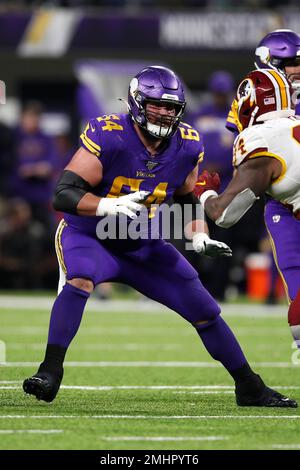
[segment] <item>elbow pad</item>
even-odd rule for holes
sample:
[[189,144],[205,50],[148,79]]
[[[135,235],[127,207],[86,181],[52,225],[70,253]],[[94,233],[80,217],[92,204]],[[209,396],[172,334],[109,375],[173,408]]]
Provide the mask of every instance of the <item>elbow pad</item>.
[[56,186],[54,194],[53,203],[54,210],[66,212],[72,214],[77,214],[77,207],[79,202],[86,193],[91,192],[92,188],[88,182],[81,177],[75,173],[71,171],[65,170],[62,174]]
[[228,228],[236,224],[250,208],[251,208],[255,201],[259,199],[253,192],[250,188],[246,188],[246,189],[236,195],[230,203],[223,212],[221,216],[215,221],[216,225],[220,226],[222,228]]

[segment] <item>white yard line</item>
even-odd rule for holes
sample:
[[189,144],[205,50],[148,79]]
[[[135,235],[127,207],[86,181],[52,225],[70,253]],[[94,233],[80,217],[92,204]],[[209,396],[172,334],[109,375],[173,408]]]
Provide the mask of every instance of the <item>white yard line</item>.
[[[82,327],[80,334],[81,336],[96,337],[98,338],[104,336],[116,337],[134,335],[142,335],[146,337],[159,337],[172,336],[178,340],[178,326],[174,325],[161,324],[161,325],[152,327],[146,326],[135,326],[103,327],[99,326],[89,327]],[[48,325],[42,326],[18,326],[9,325],[1,327],[1,335],[25,336],[31,336],[45,337],[46,340]],[[270,334],[270,327],[249,326],[247,327],[235,327],[235,333],[239,336],[252,336],[264,338]],[[283,325],[276,327],[272,327],[272,337],[284,338],[289,335],[288,326]],[[191,338],[194,331],[187,327],[180,332],[180,337]],[[27,346],[28,343],[21,343]],[[43,347],[45,347],[45,343],[43,343]],[[116,350],[118,347],[116,343]]]
[[[206,391],[188,392],[181,391],[175,392],[171,392],[174,394],[193,394],[197,395],[210,394],[232,394],[234,393],[233,389],[232,391],[225,391],[219,390],[221,391],[211,390],[204,390]],[[110,391],[106,388],[96,387],[72,386],[61,386],[61,389],[74,390],[95,391]],[[0,390],[21,390],[21,386],[13,385],[6,385],[4,386],[0,385]],[[124,391],[124,387],[123,389],[119,389]]]
[[233,420],[270,419],[270,420],[279,419],[295,420],[300,419],[300,414],[298,415],[176,415],[172,416],[160,415],[0,415],[0,419],[50,419],[78,419],[76,420],[87,419],[120,420],[165,420],[218,420],[222,419]]
[[[143,334],[143,336],[148,336],[153,337],[153,335],[158,336],[172,335],[178,337],[178,327],[163,324],[156,327],[139,326],[134,326],[130,327],[126,326],[114,327],[115,326],[107,327],[96,326],[92,327],[83,327],[81,331],[81,336],[108,336],[106,335],[115,336],[127,336],[130,334]],[[15,326],[11,325],[1,327],[1,335],[20,335],[24,336],[47,335],[48,325],[43,326]],[[186,328],[185,330],[180,332],[180,336],[183,336],[187,337],[191,335],[191,328]],[[284,326],[279,333],[281,336],[285,329]],[[265,330],[269,332],[269,329]]]
[[[158,346],[161,351],[168,350],[176,350],[176,351],[184,349],[184,345],[182,344],[170,343],[166,344],[144,343],[112,343],[108,344],[90,343],[88,344],[80,345],[78,344],[73,347],[77,348],[82,347],[86,350],[113,350],[111,351],[118,350],[136,351],[145,350],[152,350],[157,351]],[[10,343],[10,342],[6,344],[8,350],[45,350],[45,343]]]
[[177,441],[210,441],[227,440],[229,437],[217,436],[206,436],[184,437],[177,437],[159,436],[155,437],[135,436],[122,436],[118,437],[105,437],[101,440],[110,441],[148,441],[159,442],[164,441],[168,442]]
[[300,449],[300,444],[273,444],[271,447],[275,449]]
[[19,384],[23,382],[19,381],[16,381],[2,380],[4,381],[0,381],[0,384]]
[[[145,385],[127,385],[107,386],[103,386],[87,385],[83,386],[71,385],[64,385],[61,387],[68,388],[73,388],[87,390],[118,390],[122,389],[129,390],[142,390],[146,389],[153,390],[163,390],[186,389],[190,390],[197,389],[234,389],[234,386],[228,385],[191,385],[193,386],[185,385],[155,385],[151,386]],[[9,381],[3,380],[5,381],[0,381],[0,384],[21,384],[23,381]],[[300,388],[300,386],[292,387],[293,388]]]
[[27,429],[29,430],[24,429],[16,430],[11,429],[3,430],[0,429],[0,434],[21,434],[25,433],[32,434],[55,434],[64,432],[63,430],[51,429],[51,430]]
[[[141,299],[132,300],[126,299],[101,301],[103,300],[90,299],[86,310],[105,314],[110,312],[140,314],[142,313],[154,315],[165,313],[174,315],[174,313],[163,305],[148,299],[147,300]],[[288,308],[284,305],[272,305],[272,306],[256,304],[251,305],[247,304],[228,304],[221,305],[224,316],[231,316],[250,317],[265,318],[284,317]],[[0,295],[0,303],[2,308],[18,310],[50,310],[56,297],[22,296]]]
[[[70,361],[63,364],[67,367],[206,367],[211,368],[220,367],[219,363],[209,362],[176,362],[172,361],[168,362],[137,361],[127,362],[103,361],[99,362],[91,361]],[[9,367],[34,367],[39,366],[40,362],[23,362],[16,361],[10,362],[0,363],[0,366]]]
[[[89,299],[88,306],[88,310],[94,312],[114,312],[141,313],[153,313],[151,312],[160,313],[170,311],[164,306],[152,300],[136,299],[137,300],[131,299],[109,300],[105,301],[93,299]],[[1,308],[5,309],[24,310],[43,310],[48,311],[52,308],[55,298],[54,296],[45,297],[33,296],[19,296],[1,295],[0,300]]]
[[[95,337],[99,338],[100,344],[94,340],[86,349],[113,349],[126,348],[136,350],[142,349],[144,344],[145,349],[153,349],[159,347],[164,350],[164,344],[154,344],[150,342],[137,343],[125,341],[106,344],[101,343],[101,336],[119,337],[139,334],[144,336],[153,338],[153,336],[157,337],[174,336],[174,340],[166,345],[167,350],[170,344],[171,349],[183,348],[182,343],[176,343],[176,338],[178,342],[178,325],[161,324],[156,326],[96,326],[92,327],[84,326],[81,330],[81,336]],[[1,327],[1,335],[25,336],[31,336],[46,337],[48,327],[45,323],[45,327],[36,325],[30,326],[23,326],[7,325]],[[236,327],[235,331],[238,336],[249,336],[265,337],[269,335],[270,327],[250,325],[246,327]],[[7,341],[7,346],[17,349],[21,349],[25,346],[31,349],[45,348],[45,342],[26,342],[16,343]],[[272,337],[276,336],[282,338],[289,334],[288,329],[286,325],[272,327]],[[180,337],[190,338],[193,334],[193,330],[186,328],[180,332]]]
[[6,385],[8,386],[0,386],[0,390],[20,390],[20,386]]
[[[185,385],[156,385],[152,386],[142,385],[128,385],[106,386],[87,385],[83,386],[79,385],[62,385],[61,388],[67,389],[90,390],[110,391],[113,390],[149,390],[153,391],[170,390],[224,390],[234,390],[235,387],[231,385],[195,385],[191,386]],[[299,390],[300,386],[291,386],[275,385],[271,385],[271,387],[280,389],[291,390]],[[22,381],[7,381],[3,380],[5,381],[0,381],[0,385],[22,384]]]
[[[173,367],[207,368],[217,368],[221,367],[221,364],[214,362],[208,362],[170,361],[135,361],[127,362],[103,361],[99,362],[89,361],[72,361],[64,363],[66,367],[160,367]],[[289,362],[253,362],[250,364],[254,367],[271,368],[291,368],[296,369],[300,367]],[[0,362],[0,366],[9,367],[35,367],[41,364],[38,362],[21,362],[18,361],[14,362]]]
[[[171,391],[175,394],[234,394],[234,386],[92,386],[66,385],[62,385],[60,389],[72,390],[95,391],[112,391],[116,390],[125,391],[131,390],[140,391]],[[0,390],[19,390],[22,383],[21,381],[0,381]],[[299,390],[300,386],[290,386],[272,385],[273,388],[284,390]]]
[[[174,391],[171,393],[176,394],[180,394],[193,395],[197,395],[216,394],[224,394],[222,395],[229,394],[234,394],[234,391],[225,391],[207,390],[205,391],[194,391],[196,392],[188,391]],[[1,386],[0,388],[1,390]],[[13,388],[12,386],[11,388]]]

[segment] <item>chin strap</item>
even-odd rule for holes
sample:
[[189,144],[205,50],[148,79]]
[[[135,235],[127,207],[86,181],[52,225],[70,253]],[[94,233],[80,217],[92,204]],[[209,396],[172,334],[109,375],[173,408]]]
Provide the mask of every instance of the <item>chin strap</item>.
[[259,109],[259,108],[260,107],[256,106],[251,114],[251,118],[249,122],[248,127],[252,126],[256,115]]

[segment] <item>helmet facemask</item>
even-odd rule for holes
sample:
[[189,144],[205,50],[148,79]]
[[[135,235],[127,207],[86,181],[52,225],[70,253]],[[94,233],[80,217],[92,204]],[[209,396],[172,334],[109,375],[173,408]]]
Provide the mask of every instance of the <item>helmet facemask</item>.
[[[168,100],[145,100],[142,112],[144,114],[145,122],[145,126],[141,126],[151,135],[157,138],[163,139],[171,137],[175,133],[184,113],[185,103],[180,103]],[[151,109],[151,105],[159,107],[159,106],[163,106],[170,111],[174,111],[174,115],[170,112],[162,114],[155,111],[155,108]]]
[[[290,82],[293,90],[297,93],[296,99],[300,99],[298,98],[300,91],[300,57],[294,57],[296,58],[287,59],[283,61],[284,74]],[[299,69],[295,72],[288,71],[286,68],[288,67],[292,68],[296,68]]]

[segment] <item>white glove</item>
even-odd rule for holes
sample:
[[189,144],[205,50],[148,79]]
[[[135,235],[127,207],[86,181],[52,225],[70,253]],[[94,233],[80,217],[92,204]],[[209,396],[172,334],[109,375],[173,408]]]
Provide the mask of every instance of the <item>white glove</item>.
[[145,198],[151,193],[148,191],[137,191],[127,195],[116,198],[107,198],[103,197],[100,201],[97,208],[96,213],[97,216],[102,216],[124,214],[133,219],[137,217],[136,213],[142,210],[144,206],[136,202],[146,199]]
[[194,250],[198,253],[204,255],[212,257],[223,256],[232,256],[232,252],[229,246],[222,242],[215,240],[210,239],[208,235],[203,232],[201,232],[194,235],[192,241]]

